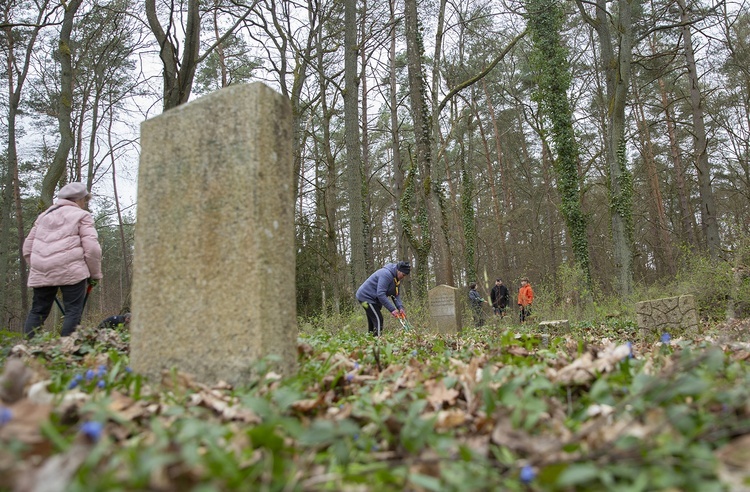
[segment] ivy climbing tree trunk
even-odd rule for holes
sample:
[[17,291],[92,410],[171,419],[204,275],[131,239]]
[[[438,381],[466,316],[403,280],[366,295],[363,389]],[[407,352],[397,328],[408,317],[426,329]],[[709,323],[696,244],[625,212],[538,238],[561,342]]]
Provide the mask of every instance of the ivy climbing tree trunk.
[[[473,129],[473,115],[470,114],[466,116],[467,120],[465,131],[459,142],[460,148],[459,161],[460,159],[461,185],[461,214],[465,245],[465,264],[467,279],[467,283],[480,281],[477,276],[476,247],[477,241],[476,222],[474,205],[475,189],[473,174],[469,169],[469,163],[466,155],[472,155],[470,148]],[[466,149],[467,143],[468,139],[469,150]]]
[[570,65],[567,57],[568,53],[560,35],[565,18],[562,4],[556,0],[526,0],[526,8],[529,30],[532,40],[531,64],[537,84],[537,89],[533,97],[539,103],[543,113],[551,123],[552,141],[555,153],[554,164],[561,201],[561,210],[566,223],[571,240],[574,260],[584,274],[590,293],[591,281],[586,218],[582,211],[578,170],[579,151],[573,128],[573,116],[567,93],[571,83]]
[[[614,261],[617,271],[618,291],[621,296],[629,296],[633,290],[633,226],[632,209],[633,191],[632,176],[627,166],[625,134],[625,109],[631,76],[633,34],[633,15],[640,3],[635,0],[596,0],[595,4],[581,0],[575,0],[583,19],[597,32],[603,70],[606,83],[606,116],[605,156],[609,173],[610,211]],[[588,13],[585,5],[593,5],[595,12],[593,16]],[[610,13],[607,9],[609,4],[615,5]],[[615,53],[615,44],[619,49]]]
[[432,162],[432,120],[426,98],[426,84],[421,60],[424,53],[424,48],[419,26],[416,0],[405,0],[404,5],[404,16],[406,37],[408,81],[412,116],[415,134],[415,162],[421,178],[420,186],[415,188],[424,195],[432,248],[432,254],[436,284],[454,285],[442,199],[441,179],[434,173]]

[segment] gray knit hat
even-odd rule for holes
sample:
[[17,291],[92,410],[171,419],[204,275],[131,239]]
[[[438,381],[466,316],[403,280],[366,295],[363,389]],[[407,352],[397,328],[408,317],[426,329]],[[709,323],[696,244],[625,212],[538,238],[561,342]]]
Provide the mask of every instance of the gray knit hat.
[[91,195],[84,184],[80,182],[72,182],[62,187],[59,191],[57,197],[63,199],[76,200],[84,198]]

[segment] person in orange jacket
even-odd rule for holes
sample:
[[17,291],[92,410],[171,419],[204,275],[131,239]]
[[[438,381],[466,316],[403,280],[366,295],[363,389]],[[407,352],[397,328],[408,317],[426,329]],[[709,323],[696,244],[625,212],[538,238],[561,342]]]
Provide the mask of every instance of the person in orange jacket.
[[523,277],[521,280],[521,286],[518,295],[518,305],[520,308],[520,322],[524,323],[531,313],[531,306],[533,302],[534,296],[533,290],[527,277]]

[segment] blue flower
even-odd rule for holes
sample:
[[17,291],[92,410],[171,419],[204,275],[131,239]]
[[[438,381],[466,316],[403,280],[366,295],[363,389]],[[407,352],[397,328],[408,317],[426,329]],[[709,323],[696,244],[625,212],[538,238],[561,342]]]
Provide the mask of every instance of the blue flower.
[[73,381],[72,379],[68,385],[68,389],[73,389],[77,387],[80,381],[74,378]]
[[536,473],[533,468],[529,465],[525,465],[520,472],[520,479],[523,483],[528,484],[536,477]]
[[106,382],[103,380],[99,380],[97,383],[97,387],[100,388],[105,388],[106,386]]
[[355,362],[354,366],[354,370],[358,370],[360,367],[359,363],[357,362]]
[[632,342],[628,341],[627,344],[629,351],[628,358],[632,358],[631,359],[634,357],[633,353]]
[[101,364],[98,368],[97,374],[100,378],[101,377],[105,376],[107,371],[106,366],[102,365]]
[[350,382],[354,379],[354,375],[350,373],[346,375],[346,380]]
[[96,376],[95,372],[91,369],[90,369],[86,371],[85,376],[86,381],[91,381]]
[[126,366],[125,371],[128,373],[132,373],[132,368],[130,366]]
[[666,332],[661,335],[661,342],[666,344],[670,342],[671,338],[670,334]]
[[13,415],[12,410],[6,407],[0,407],[0,427],[1,427],[7,423],[13,418]]
[[103,429],[103,424],[99,422],[95,421],[88,421],[81,426],[81,433],[83,434],[92,441],[96,442],[100,439]]

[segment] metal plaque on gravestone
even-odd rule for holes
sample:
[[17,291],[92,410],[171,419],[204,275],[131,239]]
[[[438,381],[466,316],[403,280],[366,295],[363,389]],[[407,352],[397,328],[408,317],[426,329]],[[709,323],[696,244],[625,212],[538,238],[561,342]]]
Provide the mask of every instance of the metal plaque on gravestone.
[[428,292],[430,323],[433,330],[439,333],[452,334],[460,333],[462,325],[462,305],[460,301],[460,293],[459,289],[446,285],[439,285]]
[[289,100],[261,83],[229,87],[173,109],[142,123],[136,234],[132,293],[133,317],[131,325],[131,364],[134,370],[157,380],[164,370],[175,368],[209,384],[222,380],[237,385],[251,381],[262,358],[270,360],[274,370],[289,374],[296,370],[297,325],[296,321],[293,172],[291,107]]

